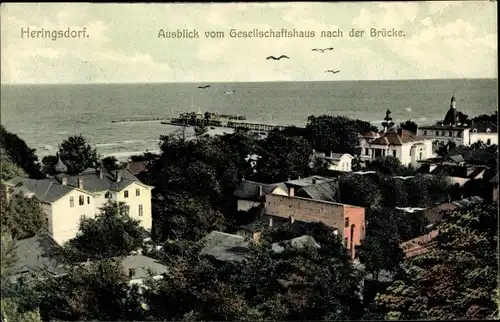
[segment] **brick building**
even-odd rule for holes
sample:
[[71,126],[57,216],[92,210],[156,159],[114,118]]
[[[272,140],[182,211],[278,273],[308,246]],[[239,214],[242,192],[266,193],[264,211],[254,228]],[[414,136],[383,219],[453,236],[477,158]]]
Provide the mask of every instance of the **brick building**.
[[265,194],[265,211],[267,215],[285,218],[307,222],[321,222],[330,227],[338,229],[338,234],[344,239],[345,245],[351,253],[353,258],[355,257],[355,247],[360,245],[365,236],[365,209],[361,207],[331,202],[300,197],[269,194]]

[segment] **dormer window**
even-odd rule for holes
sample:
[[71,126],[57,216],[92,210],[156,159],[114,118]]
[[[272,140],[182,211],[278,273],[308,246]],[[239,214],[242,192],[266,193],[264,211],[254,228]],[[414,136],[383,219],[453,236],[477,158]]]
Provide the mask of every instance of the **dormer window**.
[[488,127],[486,130],[486,133],[490,133],[491,131],[490,127],[489,129]]
[[473,129],[472,131],[473,133],[477,133],[477,129]]

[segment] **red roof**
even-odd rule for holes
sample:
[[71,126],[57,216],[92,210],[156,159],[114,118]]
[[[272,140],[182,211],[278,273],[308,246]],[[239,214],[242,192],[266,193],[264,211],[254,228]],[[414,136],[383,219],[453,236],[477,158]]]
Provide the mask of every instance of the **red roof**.
[[402,129],[396,130],[390,130],[383,134],[378,138],[370,142],[370,144],[387,145],[402,145],[406,143],[422,141],[425,139],[416,135],[412,132]]

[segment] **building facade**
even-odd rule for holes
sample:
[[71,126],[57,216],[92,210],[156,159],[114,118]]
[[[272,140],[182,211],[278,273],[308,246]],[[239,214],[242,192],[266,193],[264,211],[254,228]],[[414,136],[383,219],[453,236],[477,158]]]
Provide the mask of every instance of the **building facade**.
[[470,145],[477,142],[481,142],[487,145],[498,145],[498,129],[497,125],[490,122],[476,122],[471,125],[470,131]]
[[19,177],[10,180],[6,183],[14,193],[21,193],[27,197],[34,197],[39,201],[46,215],[49,236],[60,245],[75,237],[79,230],[81,218],[93,218],[101,212],[101,208],[108,200],[125,203],[130,217],[139,221],[141,227],[149,231],[152,227],[151,200],[151,192],[153,187],[143,184],[127,170],[118,170],[112,173],[102,170],[88,169],[76,176],[71,176],[64,174],[60,174],[52,178],[37,180]]

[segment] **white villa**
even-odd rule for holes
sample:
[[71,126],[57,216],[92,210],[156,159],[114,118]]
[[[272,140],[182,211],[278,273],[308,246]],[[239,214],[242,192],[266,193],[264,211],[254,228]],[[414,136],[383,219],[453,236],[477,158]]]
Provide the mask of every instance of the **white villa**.
[[328,169],[330,170],[337,171],[341,171],[348,172],[352,171],[352,161],[354,157],[351,155],[347,153],[334,153],[332,152],[328,155],[324,156],[324,158],[329,164]]
[[387,111],[383,124],[384,128],[382,132],[378,133],[371,131],[360,136],[360,140],[361,156],[362,160],[373,160],[379,157],[388,156],[392,156],[400,160],[401,164],[406,166],[410,164],[416,168],[420,167],[418,161],[430,158],[434,156],[432,144],[432,140],[418,136],[409,131],[401,129],[394,129],[392,119],[390,116],[391,111]]
[[151,192],[153,187],[142,183],[128,170],[118,170],[112,173],[102,170],[90,168],[76,176],[61,174],[46,179],[38,180],[21,177],[16,177],[6,182],[7,187],[15,193],[20,193],[27,197],[37,198],[46,214],[48,233],[57,244],[61,245],[75,237],[79,229],[80,219],[86,217],[93,218],[100,213],[100,208],[109,200],[126,203],[130,217],[139,220],[142,227],[147,231],[151,231],[152,224],[151,203]]
[[477,122],[472,124],[470,131],[470,144],[481,141],[487,145],[498,145],[498,129],[497,125],[490,122]]

